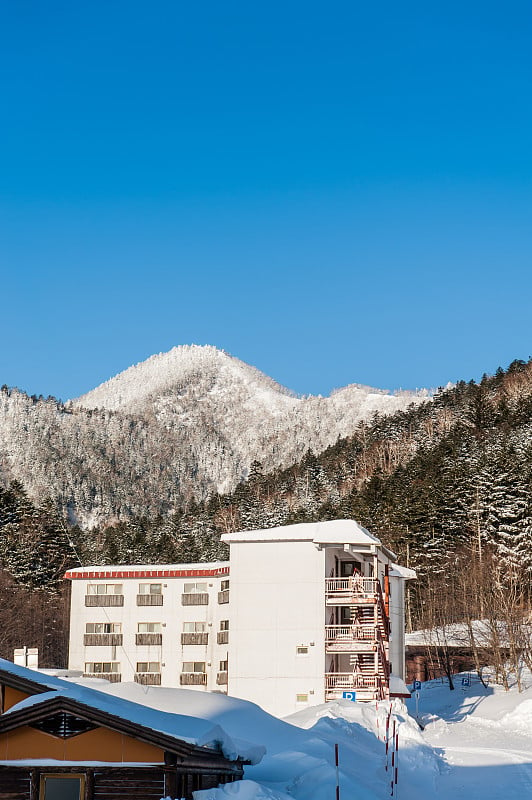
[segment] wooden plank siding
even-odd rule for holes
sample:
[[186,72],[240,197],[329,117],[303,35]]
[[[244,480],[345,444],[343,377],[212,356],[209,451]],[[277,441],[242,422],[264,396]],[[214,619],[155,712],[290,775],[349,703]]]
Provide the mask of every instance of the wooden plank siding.
[[97,767],[73,766],[63,767],[59,765],[35,768],[8,766],[0,766],[0,800],[39,800],[39,788],[41,776],[52,773],[56,775],[83,774],[85,778],[85,800],[159,800],[164,797],[191,799],[194,791],[214,788],[220,784],[231,782],[238,779],[239,775],[213,772],[207,774],[174,767],[168,772],[168,766],[139,768],[131,767]]

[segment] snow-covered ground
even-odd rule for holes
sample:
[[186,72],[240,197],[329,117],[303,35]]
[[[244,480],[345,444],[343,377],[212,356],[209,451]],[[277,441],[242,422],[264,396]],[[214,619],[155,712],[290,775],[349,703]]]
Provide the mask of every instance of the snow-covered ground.
[[[415,721],[416,707],[414,696],[405,706],[397,700],[391,706],[398,731],[397,785],[393,787],[393,797],[409,800],[434,797],[449,800],[460,797],[470,800],[521,800],[532,797],[532,678],[526,681],[528,689],[519,694],[514,687],[509,693],[499,686],[491,684],[486,689],[474,675],[470,676],[470,685],[462,685],[463,675],[457,677],[455,690],[450,692],[447,682],[434,681],[423,684],[419,700],[419,717],[425,729],[421,731]],[[195,794],[196,800],[286,800],[328,800],[335,797],[334,743],[339,743],[339,779],[341,800],[372,800],[391,796],[391,770],[385,771],[385,725],[389,704],[365,705],[342,701],[301,712],[285,720],[297,727],[277,737],[272,729],[263,736],[260,729],[253,731],[253,740],[265,744],[268,753],[260,764],[246,769],[246,782]]]
[[[465,800],[519,800],[532,797],[532,676],[525,676],[526,690],[520,694],[513,687],[509,693],[491,682],[486,689],[475,675],[456,676],[456,689],[450,692],[447,682],[439,680],[422,684],[419,700],[419,719],[425,730],[417,724],[415,697],[404,703],[358,704],[345,700],[305,709],[283,721],[271,716],[254,704],[222,695],[126,684],[108,684],[98,681],[102,690],[165,711],[195,715],[223,728],[235,743],[243,740],[265,746],[266,754],[258,764],[246,767],[245,780],[219,788],[195,793],[196,800],[334,800],[336,783],[335,744],[339,746],[340,800],[381,800],[392,796],[391,743],[388,754],[388,771],[385,747],[386,720],[391,707],[390,734],[395,721],[398,738],[398,751],[393,755],[397,768],[397,785],[393,785],[393,797],[402,800],[426,800],[431,797],[449,800],[459,797]],[[469,686],[461,678],[468,678]]]
[[[434,681],[422,685],[419,701],[419,716],[425,727],[423,735],[425,741],[441,757],[441,770],[437,785],[437,795],[444,799],[461,796],[470,800],[487,800],[532,798],[532,678],[525,676],[526,690],[519,694],[515,687],[508,693],[500,686],[490,684],[487,690],[473,674],[470,687],[462,685],[461,676],[457,679],[455,691],[450,692],[446,682]],[[413,698],[408,703],[411,713],[415,714],[415,702]]]

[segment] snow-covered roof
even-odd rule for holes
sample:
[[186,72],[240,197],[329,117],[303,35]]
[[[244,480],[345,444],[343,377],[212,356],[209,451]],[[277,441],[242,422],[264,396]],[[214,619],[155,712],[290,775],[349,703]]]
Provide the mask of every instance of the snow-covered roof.
[[408,689],[404,680],[398,676],[391,674],[389,678],[390,697],[410,697],[411,695]]
[[390,570],[390,577],[398,577],[402,578],[406,580],[413,579],[417,579],[417,573],[412,569],[393,563]]
[[272,528],[223,534],[221,538],[225,543],[248,542],[299,541],[311,541],[317,544],[333,544],[372,545],[381,546],[380,540],[371,534],[354,520],[334,520],[310,523],[302,523]]
[[[455,648],[471,649],[471,637],[467,623],[462,622],[429,629],[424,629],[405,634],[405,646],[445,646]],[[495,625],[497,629],[493,630],[492,623],[486,620],[471,620],[471,630],[475,643],[479,647],[492,647],[495,640],[500,647],[507,647],[509,640],[505,624],[501,621]]]
[[[51,701],[65,699],[125,721],[199,747],[208,747],[222,752],[225,757],[231,760],[241,759],[258,764],[264,753],[264,748],[244,741],[235,742],[221,726],[193,713],[195,708],[193,697],[186,705],[189,712],[184,714],[151,708],[123,697],[114,696],[82,684],[42,674],[37,671],[16,665],[0,658],[0,673],[7,674],[24,681],[41,686],[45,691],[27,697],[7,710],[2,716],[4,720],[12,715],[30,708],[34,709],[40,706],[46,707]],[[183,692],[198,695],[194,690],[179,690]]]

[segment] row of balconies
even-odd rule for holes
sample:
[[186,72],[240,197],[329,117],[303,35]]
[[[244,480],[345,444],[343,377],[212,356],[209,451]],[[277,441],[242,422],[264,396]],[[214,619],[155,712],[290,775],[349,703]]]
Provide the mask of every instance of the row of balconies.
[[[90,594],[85,596],[85,607],[120,607],[124,605],[124,595],[120,594]],[[194,593],[183,593],[181,596],[181,604],[184,606],[191,606],[208,605],[210,595],[205,592],[196,592]],[[165,597],[161,594],[136,594],[136,606],[163,606]],[[229,590],[218,591],[218,604],[225,604],[229,602]]]
[[[84,634],[84,646],[122,646],[123,642],[123,633],[102,633],[100,634]],[[204,646],[208,645],[209,636],[209,632],[192,632],[188,633],[181,633],[181,645],[195,645]],[[135,633],[135,644],[138,646],[158,646],[162,645],[162,633]],[[227,644],[229,639],[229,630],[217,631],[217,644]]]
[[[180,673],[180,685],[185,686],[205,686],[207,683],[207,673],[194,672],[192,673]],[[161,672],[157,673],[134,673],[134,681],[142,685],[161,685]],[[107,673],[84,673],[84,677],[104,679],[112,683],[116,683],[121,682],[122,677],[121,673],[111,672]],[[216,685],[227,685],[228,681],[228,671],[217,672]]]

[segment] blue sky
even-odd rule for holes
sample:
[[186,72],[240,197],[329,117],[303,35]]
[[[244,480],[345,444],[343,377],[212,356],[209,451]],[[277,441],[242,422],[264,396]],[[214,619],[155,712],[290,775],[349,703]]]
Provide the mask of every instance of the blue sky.
[[180,343],[212,344],[225,349],[300,393],[324,393],[353,381],[387,388],[432,386],[479,376],[532,354],[530,301],[532,292],[532,108],[530,99],[532,7],[528,2],[363,3],[351,2],[155,2],[112,0],[84,4],[51,1],[0,4],[0,262],[2,321],[0,383],[64,399],[80,394],[132,364]]

